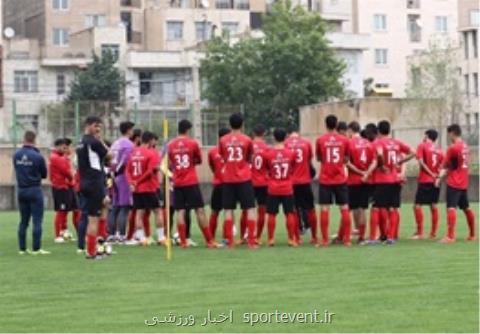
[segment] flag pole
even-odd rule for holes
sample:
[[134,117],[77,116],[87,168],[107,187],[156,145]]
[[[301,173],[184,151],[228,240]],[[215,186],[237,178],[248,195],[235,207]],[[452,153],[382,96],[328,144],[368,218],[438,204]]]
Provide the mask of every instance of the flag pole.
[[170,186],[169,171],[169,167],[168,150],[166,146],[168,141],[168,120],[164,117],[163,124],[164,139],[165,151],[163,160],[164,166],[165,183],[164,181],[165,189],[164,193],[165,195],[166,229],[167,233],[166,253],[166,257],[167,261],[170,261],[172,257],[171,237],[170,224]]

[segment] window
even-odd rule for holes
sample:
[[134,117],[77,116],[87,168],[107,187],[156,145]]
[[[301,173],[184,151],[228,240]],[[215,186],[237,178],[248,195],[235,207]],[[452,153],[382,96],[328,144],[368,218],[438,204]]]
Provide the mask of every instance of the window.
[[387,89],[389,88],[389,84],[387,83],[376,83],[375,86],[375,88],[383,89]]
[[388,62],[388,50],[386,49],[375,49],[375,64],[378,65],[386,65]]
[[470,25],[473,26],[480,26],[480,10],[471,10],[470,13]]
[[472,44],[473,54],[474,58],[478,58],[478,47],[477,34],[477,30],[473,30],[472,33]]
[[444,33],[448,31],[448,18],[445,16],[436,16],[435,19],[435,31],[439,33]]
[[382,14],[375,14],[374,17],[374,30],[377,31],[385,31],[387,30],[386,15]]
[[235,0],[235,8],[238,9],[249,10],[250,8],[249,0]]
[[416,9],[420,8],[420,0],[406,0],[407,4],[407,8],[412,9]]
[[60,28],[54,28],[53,31],[53,44],[56,46],[68,46],[69,42],[69,34],[68,29]]
[[231,0],[216,0],[215,5],[217,9],[232,9],[233,7],[233,1]]
[[60,72],[58,72],[56,77],[57,95],[64,95],[66,92],[66,87],[65,74]]
[[52,5],[54,10],[68,10],[69,2],[69,0],[53,0],[53,4]]
[[121,6],[127,6],[125,7],[132,6],[132,0],[121,0]]
[[199,22],[195,22],[196,38],[197,41],[201,41],[208,40],[211,38],[212,30],[212,23],[210,22],[203,21]]
[[467,59],[469,58],[469,35],[468,31],[464,31],[466,32],[463,32],[463,36],[464,54],[464,58]]
[[407,26],[409,33],[410,42],[421,42],[421,27],[419,23],[420,19],[420,15],[413,15],[409,14],[407,18]]
[[86,15],[85,18],[85,27],[89,28],[92,27],[98,27],[105,26],[106,24],[106,16],[104,15],[95,14],[93,15]]
[[14,89],[15,93],[31,93],[38,92],[38,71],[14,71]]
[[102,57],[106,55],[108,53],[110,53],[115,61],[118,61],[120,52],[120,46],[117,44],[102,44],[101,47]]
[[183,22],[181,21],[168,21],[167,24],[167,40],[179,40],[183,39]]
[[479,97],[479,86],[478,77],[478,73],[473,73],[473,85],[474,95],[475,97]]
[[238,26],[239,26],[238,22],[222,22],[222,31],[228,35],[229,36],[231,36],[237,34],[238,30]]
[[153,73],[151,72],[140,72],[139,74],[140,88],[140,95],[147,95],[151,93],[151,88],[153,76]]
[[132,21],[131,14],[130,12],[121,12],[120,17],[121,15],[121,21],[125,27],[126,31],[127,41],[129,43],[131,43],[133,39],[132,25],[131,22]]
[[469,75],[467,74],[465,74],[464,76],[465,92],[466,95],[468,100],[470,97],[470,90],[469,79]]

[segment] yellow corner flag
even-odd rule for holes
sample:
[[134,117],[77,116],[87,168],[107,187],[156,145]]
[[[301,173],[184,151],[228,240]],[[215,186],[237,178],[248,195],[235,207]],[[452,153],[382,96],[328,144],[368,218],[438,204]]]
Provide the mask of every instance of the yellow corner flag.
[[169,164],[167,144],[168,140],[168,120],[164,119],[163,123],[164,141],[165,148],[161,166],[162,171],[165,176],[164,188],[165,200],[166,221],[167,241],[166,246],[167,250],[166,255],[167,261],[171,261],[172,257],[171,232],[170,229],[170,181],[171,173],[169,169]]

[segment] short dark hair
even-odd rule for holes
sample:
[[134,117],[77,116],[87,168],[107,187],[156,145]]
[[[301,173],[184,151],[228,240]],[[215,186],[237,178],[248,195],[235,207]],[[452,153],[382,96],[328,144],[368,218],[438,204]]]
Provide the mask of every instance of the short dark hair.
[[262,124],[258,124],[253,128],[253,132],[255,136],[263,136],[265,134],[266,130],[265,126]]
[[299,128],[298,125],[294,124],[291,124],[287,126],[287,133],[290,134],[294,132],[298,132]]
[[192,127],[192,123],[188,120],[184,119],[180,121],[179,120],[178,127],[178,133],[181,134],[186,134]]
[[339,121],[337,124],[336,130],[340,132],[341,131],[347,131],[348,127],[346,122],[342,121]]
[[134,123],[129,121],[125,121],[120,123],[119,128],[121,134],[124,135],[130,130],[133,128],[134,128],[135,124]]
[[231,115],[229,119],[229,123],[232,129],[238,130],[239,129],[242,127],[244,120],[243,115],[240,113],[235,113]]
[[452,133],[457,136],[461,136],[462,133],[461,128],[458,124],[452,124],[447,127],[447,133]]
[[287,134],[286,130],[282,128],[276,128],[273,133],[274,139],[278,142],[284,142],[285,139]]
[[148,131],[145,131],[142,135],[142,143],[147,144],[145,143],[149,143],[153,138],[154,140],[155,136],[152,132]]
[[365,139],[366,139],[370,138],[368,136],[368,131],[366,129],[362,129],[360,132],[360,136]]
[[226,128],[227,127],[223,127],[219,129],[218,134],[219,138],[221,138],[227,134],[231,132],[230,129]]
[[25,143],[29,143],[31,144],[35,143],[36,136],[35,132],[28,130],[24,133],[24,141]]
[[365,130],[364,128],[366,138],[370,141],[373,141],[377,135],[378,134],[378,130],[376,125],[373,123],[369,123],[365,126]]
[[334,130],[336,129],[338,120],[336,116],[331,114],[325,118],[325,124],[327,129],[330,130]]
[[64,138],[59,138],[54,141],[54,146],[58,146],[66,144],[66,143]]
[[103,123],[100,117],[96,116],[88,116],[85,120],[85,125],[87,126],[95,124]]
[[72,139],[71,139],[67,137],[68,138],[64,138],[65,143],[68,147],[69,146],[73,143]]
[[348,124],[348,130],[349,128],[352,132],[356,133],[359,133],[361,128],[360,129],[360,125],[357,121],[353,121]]
[[387,120],[383,120],[379,122],[377,128],[378,126],[378,132],[383,135],[388,135],[390,132],[390,122],[387,121]]
[[131,140],[133,141],[142,136],[142,130],[140,129],[134,129],[133,134]]
[[428,138],[434,142],[437,140],[438,136],[438,132],[434,129],[430,129],[426,131],[425,134],[427,137]]

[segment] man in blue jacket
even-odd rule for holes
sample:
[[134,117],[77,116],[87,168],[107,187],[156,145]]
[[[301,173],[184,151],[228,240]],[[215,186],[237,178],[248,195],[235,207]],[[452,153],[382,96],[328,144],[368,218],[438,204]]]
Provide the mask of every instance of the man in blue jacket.
[[[34,255],[46,255],[51,253],[41,249],[42,226],[44,211],[44,206],[43,193],[41,187],[41,180],[47,178],[47,171],[46,164],[44,159],[35,145],[36,134],[31,131],[26,131],[24,135],[24,142],[23,147],[14,154],[13,163],[16,174],[18,193],[18,200],[21,218],[18,230],[19,252],[20,255],[27,253]],[[30,218],[32,218],[33,224],[33,244],[32,251],[27,250],[26,243],[26,234]]]

